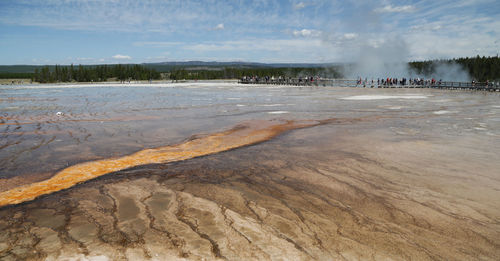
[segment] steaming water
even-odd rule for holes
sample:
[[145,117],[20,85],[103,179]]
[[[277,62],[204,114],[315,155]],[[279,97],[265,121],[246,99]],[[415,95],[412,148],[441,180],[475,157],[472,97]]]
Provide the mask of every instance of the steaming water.
[[[196,134],[208,134],[228,129],[241,122],[255,119],[264,120],[274,119],[313,120],[332,118],[353,118],[374,115],[389,115],[398,109],[397,117],[412,116],[447,115],[453,113],[455,118],[429,118],[429,124],[457,121],[456,132],[484,129],[475,125],[486,113],[492,112],[484,121],[491,121],[490,127],[492,135],[499,135],[498,120],[497,95],[473,95],[466,93],[426,90],[380,90],[329,88],[282,88],[278,89],[256,88],[229,83],[184,83],[180,84],[128,85],[111,84],[101,85],[58,85],[2,87],[0,102],[0,133],[1,137],[0,152],[0,179],[29,176],[28,181],[45,178],[64,168],[81,162],[123,156],[144,149],[179,143]],[[459,121],[469,116],[481,117],[477,120]],[[22,179],[16,179],[16,184],[24,183]],[[5,190],[9,185],[0,189]]]
[[[67,257],[73,255],[104,255],[114,259],[134,257],[129,251],[144,251],[144,256],[165,255],[196,257],[236,257],[248,254],[248,258],[290,255],[306,258],[339,258],[396,257],[403,253],[418,259],[437,257],[467,259],[479,253],[492,259],[500,254],[494,239],[500,235],[497,223],[499,190],[500,107],[498,94],[426,89],[396,89],[259,87],[219,82],[128,85],[59,85],[0,87],[0,205],[17,203],[64,188],[69,189],[21,205],[0,209],[0,226],[7,234],[0,236],[0,257],[24,258]],[[79,186],[72,185],[107,173],[104,177]],[[170,248],[163,244],[155,250],[155,242],[168,242],[174,242]],[[163,235],[152,236],[162,229],[169,231],[168,239]],[[241,239],[228,248],[226,238]],[[59,250],[55,241],[67,245],[66,250]],[[471,231],[480,235],[470,242]],[[173,235],[184,243],[176,246]],[[241,234],[223,234],[234,230]],[[22,238],[25,245],[15,243]]]

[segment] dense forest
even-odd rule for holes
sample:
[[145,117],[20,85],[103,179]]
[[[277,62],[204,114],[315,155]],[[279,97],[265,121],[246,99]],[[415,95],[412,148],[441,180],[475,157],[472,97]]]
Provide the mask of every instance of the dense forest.
[[2,72],[4,73],[0,73],[0,79],[30,79],[33,75],[33,73],[26,73],[8,72]]
[[161,79],[161,74],[154,69],[150,69],[140,65],[123,65],[120,64],[116,65],[84,66],[80,65],[76,67],[72,65],[70,66],[54,66],[52,70],[49,66],[42,67],[41,69],[36,68],[32,76],[31,77],[33,81],[42,83],[61,82],[69,82],[73,81],[82,82],[91,82],[106,81],[111,78],[122,81],[131,80],[142,80]]
[[440,65],[451,65],[453,64],[461,66],[469,75],[474,80],[483,82],[487,80],[500,80],[500,59],[498,56],[490,57],[484,57],[477,56],[473,58],[460,58],[445,60],[437,60],[414,62],[409,63],[410,68],[417,73],[423,75],[429,75],[433,74]]
[[182,69],[174,70],[169,73],[169,78],[173,80],[188,79],[239,79],[245,76],[257,76],[261,77],[268,76],[284,76],[289,77],[312,76],[330,77],[337,78],[341,77],[340,68],[333,67],[323,68],[316,67],[312,68],[230,68],[226,67],[215,70],[202,70]]
[[[31,79],[36,82],[44,83],[53,82],[94,82],[110,80],[115,80],[119,81],[161,79],[165,80],[224,79],[237,79],[243,76],[284,76],[289,77],[312,76],[318,76],[332,78],[342,78],[342,65],[319,64],[295,66],[282,64],[235,64],[202,63],[202,66],[197,66],[194,61],[193,64],[171,65],[156,64],[96,65],[83,65],[75,66],[71,65],[33,66],[26,65],[12,66],[0,66],[0,79]],[[410,69],[418,75],[430,76],[435,73],[441,65],[456,65],[469,73],[470,77],[477,81],[500,81],[500,60],[499,56],[489,57],[478,57],[460,58],[445,60],[416,61],[409,64]]]

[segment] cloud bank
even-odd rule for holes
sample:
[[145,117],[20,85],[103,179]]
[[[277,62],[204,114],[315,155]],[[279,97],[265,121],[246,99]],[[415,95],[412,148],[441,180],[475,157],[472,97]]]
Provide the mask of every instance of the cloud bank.
[[[336,0],[307,0],[232,1],[226,0],[209,2],[190,0],[176,1],[90,0],[1,0],[0,5],[0,63],[22,63],[34,60],[56,63],[80,62],[65,57],[95,57],[95,61],[102,59],[127,60],[131,62],[139,62],[168,52],[170,60],[196,60],[201,59],[224,60],[241,60],[263,62],[281,61],[294,62],[360,62],[360,50],[365,47],[384,53],[380,48],[397,44],[400,38],[405,42],[405,56],[399,58],[407,61],[482,55],[493,56],[500,52],[500,17],[498,1],[492,0],[471,1],[467,0],[408,0],[401,4],[388,0],[344,1]],[[116,49],[128,55],[116,56]],[[71,48],[65,48],[72,41]]]

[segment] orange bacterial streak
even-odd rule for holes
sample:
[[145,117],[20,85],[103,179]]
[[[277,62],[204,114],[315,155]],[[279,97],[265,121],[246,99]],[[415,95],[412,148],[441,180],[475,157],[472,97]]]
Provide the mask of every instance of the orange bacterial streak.
[[332,121],[284,121],[276,120],[274,121],[254,121],[241,124],[230,130],[190,140],[180,144],[149,149],[142,150],[127,156],[116,158],[94,161],[77,164],[64,169],[60,171],[50,178],[46,180],[14,188],[0,193],[0,207],[8,205],[16,204],[35,199],[40,196],[69,188],[79,183],[90,180],[103,175],[141,165],[174,162],[211,154],[228,150],[265,141],[270,139],[288,130],[314,126]]

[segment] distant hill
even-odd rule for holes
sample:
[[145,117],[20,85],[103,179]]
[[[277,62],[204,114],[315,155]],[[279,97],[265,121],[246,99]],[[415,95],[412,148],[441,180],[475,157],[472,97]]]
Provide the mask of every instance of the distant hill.
[[32,65],[0,65],[0,73],[34,73],[35,69],[43,67],[44,66]]
[[[159,72],[168,72],[179,69],[194,70],[219,70],[226,67],[235,68],[313,68],[330,67],[340,65],[339,63],[267,63],[245,62],[219,62],[213,61],[209,62],[199,61],[176,61],[172,62],[148,63],[140,64],[146,67],[157,70]],[[41,69],[47,65],[0,65],[0,73],[34,73],[36,68]],[[82,65],[85,67],[94,67],[98,65]],[[50,69],[54,69],[54,65],[48,65]],[[69,66],[71,65],[61,65],[61,67]],[[132,64],[122,64],[125,65],[134,65]],[[111,66],[115,64],[107,64]],[[75,66],[79,66],[76,63]]]
[[[344,67],[349,64],[335,63],[267,63],[247,62],[185,61],[175,61],[173,62],[147,63],[139,64],[143,67],[171,76],[179,75],[179,77],[194,77],[197,79],[203,79],[207,77],[222,77],[224,78],[241,75],[299,75],[302,73],[305,75],[315,75],[319,72],[324,70],[326,74],[334,72],[341,74],[344,70],[340,67]],[[455,74],[459,71],[463,71],[469,74],[470,78],[480,81],[492,80],[496,81],[500,81],[500,57],[496,56],[488,57],[470,57],[440,60],[418,61],[409,62],[408,64],[411,70],[418,74],[427,77],[439,77],[446,74]],[[48,67],[49,71],[54,71],[56,65],[0,65],[0,78],[29,78],[35,71]],[[82,65],[86,69],[96,68],[99,65]],[[58,68],[64,68],[71,65],[59,65]],[[132,66],[137,64],[122,64]],[[107,64],[107,66],[113,66],[113,64]]]
[[315,68],[330,67],[335,66],[341,64],[335,63],[267,63],[245,62],[218,62],[214,61],[210,62],[198,61],[186,61],[182,62],[177,61],[177,62],[146,63],[141,64],[149,68],[152,68],[160,72],[169,72],[173,70],[183,69],[188,70],[220,70],[224,68],[238,68],[242,69],[249,68],[247,69],[268,68]]
[[263,67],[270,68],[268,67],[277,68],[308,68],[323,67],[328,66],[339,65],[339,63],[268,63],[246,62],[219,62],[213,61],[209,62],[199,61],[176,61],[172,62],[150,63],[144,63],[144,65],[153,66],[166,66],[189,67],[193,66],[214,67]]

